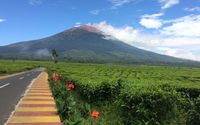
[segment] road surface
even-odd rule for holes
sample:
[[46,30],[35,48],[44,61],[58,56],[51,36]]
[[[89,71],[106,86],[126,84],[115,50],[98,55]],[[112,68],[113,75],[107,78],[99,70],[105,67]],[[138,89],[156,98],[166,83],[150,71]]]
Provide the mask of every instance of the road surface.
[[12,77],[1,79],[0,80],[0,125],[2,125],[6,122],[9,117],[9,116],[14,109],[16,105],[22,96],[25,92],[27,87],[29,86],[33,79],[34,79],[45,69],[41,68],[40,68],[20,74]]

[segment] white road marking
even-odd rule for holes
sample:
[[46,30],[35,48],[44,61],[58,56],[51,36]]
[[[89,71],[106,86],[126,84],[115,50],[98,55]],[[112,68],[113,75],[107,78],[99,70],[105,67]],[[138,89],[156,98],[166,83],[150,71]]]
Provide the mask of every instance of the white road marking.
[[11,84],[9,83],[6,84],[2,86],[0,86],[0,89],[5,87]]
[[21,80],[25,78],[23,77],[18,78]]

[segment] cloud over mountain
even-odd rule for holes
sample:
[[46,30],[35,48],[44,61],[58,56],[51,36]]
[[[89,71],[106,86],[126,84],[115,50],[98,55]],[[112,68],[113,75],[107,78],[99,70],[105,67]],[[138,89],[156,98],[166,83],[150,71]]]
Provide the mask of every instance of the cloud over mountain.
[[[151,50],[159,53],[177,57],[195,60],[200,60],[200,29],[200,15],[191,15],[171,20],[163,20],[163,24],[167,24],[169,25],[164,26],[158,30],[159,32],[146,33],[140,29],[129,26],[116,27],[110,24],[109,24],[105,21],[98,23],[92,24],[96,27],[101,30],[108,35],[114,36],[115,38],[125,42],[131,45],[133,45],[147,50]],[[147,15],[143,17],[145,18],[152,18],[158,17],[163,14],[156,14],[154,15]],[[112,36],[108,38],[112,39]],[[196,49],[194,49],[194,46],[196,46]]]

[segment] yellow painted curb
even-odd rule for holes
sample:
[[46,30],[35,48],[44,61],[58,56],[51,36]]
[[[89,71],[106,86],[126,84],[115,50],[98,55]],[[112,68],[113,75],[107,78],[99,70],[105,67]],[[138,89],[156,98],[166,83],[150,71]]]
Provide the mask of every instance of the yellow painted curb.
[[27,96],[24,98],[22,99],[53,99],[53,97],[49,96],[44,96],[40,95],[42,96]]
[[28,96],[40,95],[43,96],[52,96],[52,94],[50,93],[27,93],[27,97]]
[[43,117],[39,116],[41,117],[12,117],[9,122],[10,123],[44,123],[47,122],[45,123],[56,122],[60,122],[60,121],[59,117],[55,116],[41,116]]
[[15,110],[18,112],[19,111],[26,111],[30,112],[41,111],[57,111],[55,107],[19,107]]
[[28,92],[49,92],[50,93],[52,91],[48,90],[31,90]]
[[[21,113],[26,112],[24,115],[17,116],[14,112],[10,117],[7,122],[7,124],[11,123],[23,124],[28,123],[26,124],[33,123],[31,124],[42,123],[57,123],[61,125],[61,123],[60,119],[58,115],[44,116],[43,115],[39,116],[41,112],[41,114],[44,112],[57,112],[56,105],[54,101],[54,99],[47,80],[48,78],[48,74],[44,72],[33,82],[33,83],[30,89],[26,92],[25,96],[21,99],[15,110],[15,112]],[[45,104],[49,104],[54,106],[52,106],[46,105],[46,107]],[[33,115],[36,111],[36,113],[33,117]],[[27,114],[31,114],[32,112],[32,116]],[[34,99],[38,101],[33,101]]]
[[33,90],[44,90],[45,91],[50,89],[46,89],[50,87],[41,87],[43,88],[39,87],[41,88],[37,87],[39,88],[31,88],[30,91]]
[[55,104],[55,102],[51,101],[23,101],[19,104]]

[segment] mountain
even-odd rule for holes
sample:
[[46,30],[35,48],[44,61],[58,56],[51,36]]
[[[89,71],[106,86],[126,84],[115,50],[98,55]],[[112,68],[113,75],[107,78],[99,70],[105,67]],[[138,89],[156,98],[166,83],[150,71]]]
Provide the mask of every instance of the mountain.
[[115,62],[120,63],[162,63],[160,64],[167,63],[195,63],[188,60],[180,59],[164,55],[162,55],[152,52],[140,49],[129,45],[121,41],[114,39],[108,39],[108,37],[113,37],[111,36],[104,35],[104,33],[92,26],[88,25],[82,25],[84,26],[75,27],[73,28],[43,39],[29,41],[21,42],[0,47],[0,58],[14,58],[37,59],[51,59],[51,52],[54,48],[58,53],[60,59],[71,61],[88,62],[106,62],[111,63]]

